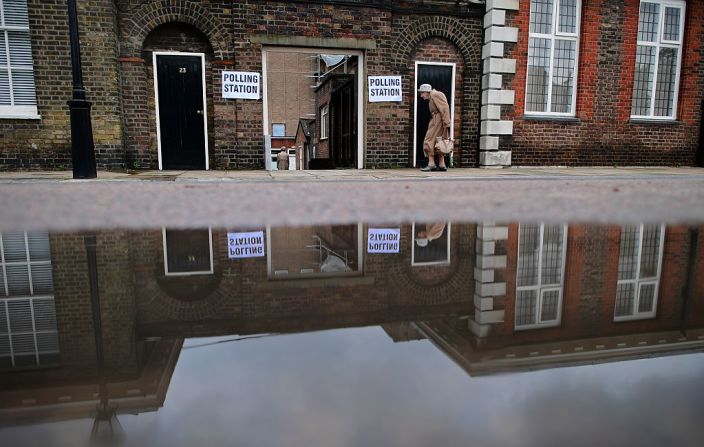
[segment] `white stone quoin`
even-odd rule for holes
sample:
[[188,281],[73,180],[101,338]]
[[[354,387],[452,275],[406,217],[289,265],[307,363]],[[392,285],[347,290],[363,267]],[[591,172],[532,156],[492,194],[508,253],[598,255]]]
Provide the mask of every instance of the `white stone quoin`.
[[502,269],[506,267],[506,255],[496,255],[497,242],[506,240],[508,236],[508,226],[498,225],[494,222],[485,222],[477,225],[475,250],[476,254],[476,266],[474,270],[475,289],[473,298],[474,308],[474,316],[468,320],[469,329],[477,337],[486,337],[490,330],[490,325],[503,322],[504,316],[504,310],[495,308],[496,300],[506,295],[506,282],[497,280],[496,269]]
[[503,89],[503,75],[516,75],[516,60],[504,57],[505,47],[504,43],[514,43],[518,41],[518,28],[506,25],[507,11],[518,11],[520,4],[519,0],[486,0],[484,20],[485,37],[482,53],[483,67],[482,88],[480,154],[479,160],[482,167],[495,167],[510,166],[511,160],[510,151],[501,151],[499,136],[510,136],[513,132],[513,125],[511,121],[501,120],[501,106],[512,106],[515,102],[515,95],[513,91]]

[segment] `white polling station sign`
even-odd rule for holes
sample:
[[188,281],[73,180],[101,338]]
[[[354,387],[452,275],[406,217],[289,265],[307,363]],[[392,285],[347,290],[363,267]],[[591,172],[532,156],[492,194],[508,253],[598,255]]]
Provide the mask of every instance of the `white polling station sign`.
[[260,99],[260,73],[254,72],[222,71],[222,97],[232,99]]
[[376,228],[369,228],[368,230],[367,253],[399,253],[400,239],[400,229],[398,228],[393,229],[387,228],[382,229]]
[[263,231],[259,231],[255,232],[227,232],[228,244],[228,254],[229,258],[242,258],[261,257],[265,256],[264,241]]
[[368,76],[368,88],[369,102],[398,102],[402,101],[401,84],[401,76]]

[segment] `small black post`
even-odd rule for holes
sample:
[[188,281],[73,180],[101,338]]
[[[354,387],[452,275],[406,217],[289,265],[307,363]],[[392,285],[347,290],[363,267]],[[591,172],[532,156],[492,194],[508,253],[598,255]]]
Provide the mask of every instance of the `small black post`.
[[73,91],[72,100],[68,101],[70,111],[71,127],[73,179],[88,179],[97,177],[95,153],[90,114],[91,103],[85,99],[85,90],[83,86],[77,14],[76,0],[68,0],[68,10],[73,82]]

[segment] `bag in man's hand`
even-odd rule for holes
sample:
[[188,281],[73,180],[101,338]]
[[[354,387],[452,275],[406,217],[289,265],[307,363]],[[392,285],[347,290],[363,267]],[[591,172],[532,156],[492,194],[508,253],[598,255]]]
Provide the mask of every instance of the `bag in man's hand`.
[[452,152],[454,147],[454,140],[450,139],[443,139],[442,137],[438,136],[436,140],[435,148],[444,154],[448,154]]

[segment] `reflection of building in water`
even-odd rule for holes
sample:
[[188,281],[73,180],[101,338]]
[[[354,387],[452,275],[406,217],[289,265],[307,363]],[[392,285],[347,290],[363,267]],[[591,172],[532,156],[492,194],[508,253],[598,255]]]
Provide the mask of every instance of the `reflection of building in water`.
[[[704,346],[704,304],[700,298],[704,295],[704,245],[697,229],[656,225],[637,225],[613,226],[521,224],[508,226],[506,245],[499,250],[505,258],[505,268],[494,269],[506,295],[487,298],[475,295],[475,312],[468,325],[460,321],[439,321],[419,323],[421,331],[471,374],[485,374],[503,371],[515,371],[611,361],[702,350]],[[479,268],[475,273],[479,277],[483,272]],[[479,284],[474,291],[482,293]]]
[[[0,301],[4,313],[0,319],[0,355],[3,359],[0,380],[0,425],[8,425],[93,416],[99,401],[99,383],[87,257],[82,234],[3,233],[3,280],[6,294]],[[162,406],[168,386],[181,346],[181,340],[145,340],[137,335],[135,298],[130,259],[129,241],[125,233],[102,233],[97,253],[98,286],[102,303],[102,327],[107,388],[111,403],[118,405],[120,412],[152,411]]]
[[[298,228],[269,228],[266,257],[229,259],[227,230],[105,232],[97,234],[97,266],[107,387],[110,403],[120,412],[150,411],[162,406],[184,337],[294,332],[379,325],[398,343],[427,337],[472,375],[608,361],[701,350],[704,345],[704,273],[704,244],[696,228],[651,226],[528,225],[462,224],[449,224],[450,264],[413,266],[413,225],[400,225],[400,251],[396,254],[368,254],[364,248],[367,225],[341,225]],[[47,369],[38,343],[33,357],[39,362],[6,365],[0,378],[0,425],[91,416],[97,403],[98,384],[88,267],[82,234],[49,234],[40,245],[32,233],[19,233],[29,256],[24,262],[2,259],[6,284],[15,265],[27,265],[26,272],[50,272],[55,308],[56,355]],[[329,250],[344,261],[346,250],[349,269],[325,273],[321,266]],[[318,264],[316,274],[300,273],[310,261]],[[7,332],[0,333],[7,340],[16,330],[12,319]],[[34,327],[41,327],[41,312],[34,312]],[[25,307],[25,319],[32,322],[32,307]],[[275,275],[276,269],[288,268],[289,275]],[[50,293],[35,284],[35,293]],[[4,254],[21,252],[11,250],[3,246]],[[7,292],[1,303],[8,308]]]

